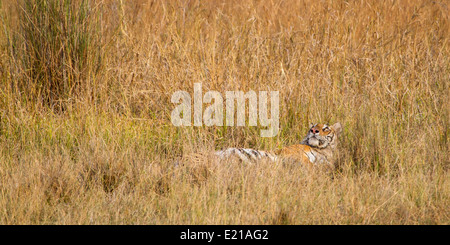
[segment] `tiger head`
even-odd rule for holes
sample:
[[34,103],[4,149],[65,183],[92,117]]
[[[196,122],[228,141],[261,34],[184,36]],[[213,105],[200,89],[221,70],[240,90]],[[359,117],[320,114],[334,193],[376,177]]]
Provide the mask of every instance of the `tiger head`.
[[330,127],[326,124],[311,124],[310,129],[308,133],[303,142],[310,146],[315,147],[321,149],[329,147],[335,148],[337,143],[337,139],[338,135],[342,132],[342,128],[340,123],[336,123]]

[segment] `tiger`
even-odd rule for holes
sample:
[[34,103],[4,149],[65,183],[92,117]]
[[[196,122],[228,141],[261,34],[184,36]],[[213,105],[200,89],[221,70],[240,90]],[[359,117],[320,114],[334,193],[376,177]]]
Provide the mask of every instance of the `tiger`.
[[342,125],[338,122],[331,126],[324,124],[311,124],[308,132],[304,139],[298,144],[287,146],[275,151],[274,153],[263,151],[246,148],[229,148],[225,150],[216,151],[215,154],[219,159],[224,160],[234,156],[245,162],[253,162],[264,159],[275,162],[281,159],[283,161],[298,163],[307,167],[320,166],[327,166],[334,169],[336,163],[338,138],[342,131]]

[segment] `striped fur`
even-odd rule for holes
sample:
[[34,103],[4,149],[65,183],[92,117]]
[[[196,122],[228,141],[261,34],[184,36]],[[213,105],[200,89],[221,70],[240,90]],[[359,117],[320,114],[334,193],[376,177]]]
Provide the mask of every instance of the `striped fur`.
[[309,166],[320,165],[327,165],[334,168],[334,166],[336,159],[338,136],[342,131],[340,122],[330,126],[323,124],[312,124],[305,138],[301,142],[300,144],[288,146],[276,151],[275,154],[258,150],[243,148],[230,148],[214,153],[222,160],[227,159],[233,156],[236,157],[245,162],[254,162],[263,159],[268,159],[272,161],[277,161],[277,159],[281,159],[284,161],[294,162]]
[[229,148],[227,149],[222,151],[218,151],[215,153],[221,160],[230,158],[230,156],[235,156],[239,158],[241,160],[245,162],[250,162],[259,160],[264,159],[268,159],[272,161],[276,161],[276,156],[270,153],[263,151],[251,149],[243,148]]

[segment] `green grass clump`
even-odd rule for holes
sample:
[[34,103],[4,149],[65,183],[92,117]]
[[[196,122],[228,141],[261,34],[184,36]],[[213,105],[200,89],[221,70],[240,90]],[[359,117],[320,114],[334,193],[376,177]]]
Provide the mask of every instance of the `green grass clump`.
[[10,75],[18,78],[14,80],[13,88],[24,95],[26,99],[35,102],[40,102],[51,107],[56,106],[60,107],[78,95],[91,91],[97,75],[101,68],[101,50],[98,15],[89,0],[72,1],[66,0],[62,1],[54,0],[37,0],[35,1],[19,1],[15,7],[17,22],[3,23],[10,28],[6,33],[8,40],[8,49],[12,70]]

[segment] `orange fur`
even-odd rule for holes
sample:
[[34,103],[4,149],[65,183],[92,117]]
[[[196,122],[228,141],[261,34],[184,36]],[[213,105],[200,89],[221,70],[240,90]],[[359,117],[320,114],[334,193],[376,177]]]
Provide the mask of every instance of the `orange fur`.
[[285,147],[282,149],[277,151],[276,154],[281,157],[285,159],[289,159],[295,161],[295,162],[299,162],[307,166],[308,167],[312,167],[313,165],[310,160],[307,154],[307,153],[312,151],[311,147],[307,145],[297,144],[298,145],[293,145]]

